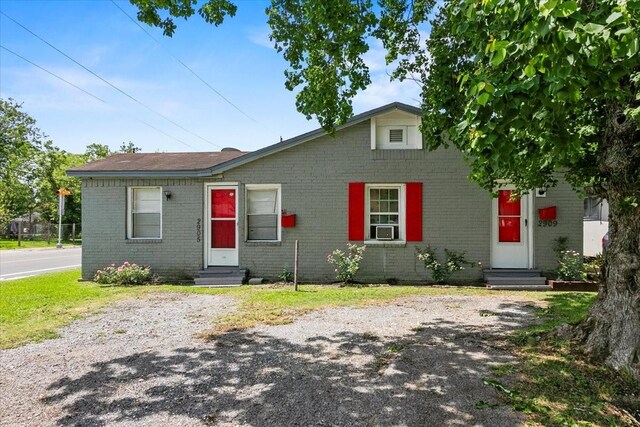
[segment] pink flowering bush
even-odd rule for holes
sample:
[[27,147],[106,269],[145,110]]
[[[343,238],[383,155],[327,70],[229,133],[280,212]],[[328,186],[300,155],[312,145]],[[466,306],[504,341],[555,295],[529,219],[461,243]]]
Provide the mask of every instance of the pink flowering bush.
[[149,266],[145,265],[141,266],[134,263],[125,262],[119,266],[113,264],[101,270],[97,270],[94,276],[94,281],[100,284],[134,285],[147,284],[154,281],[154,277]]

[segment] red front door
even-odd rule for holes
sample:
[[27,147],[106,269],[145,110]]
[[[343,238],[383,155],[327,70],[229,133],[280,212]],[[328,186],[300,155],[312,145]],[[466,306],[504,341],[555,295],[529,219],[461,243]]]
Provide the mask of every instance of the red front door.
[[226,186],[222,187],[217,187],[211,186],[208,191],[209,207],[209,214],[208,265],[230,266],[234,266],[238,265],[237,235],[237,187]]
[[508,187],[498,190],[498,198],[493,200],[491,264],[492,268],[530,268],[530,242],[528,225],[528,212],[531,201],[531,194],[513,198],[513,189]]

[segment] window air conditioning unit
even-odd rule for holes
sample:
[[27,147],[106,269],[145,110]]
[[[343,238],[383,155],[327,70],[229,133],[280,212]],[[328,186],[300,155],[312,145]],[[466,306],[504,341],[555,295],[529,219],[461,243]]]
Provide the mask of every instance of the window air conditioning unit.
[[381,226],[376,226],[376,240],[394,240],[394,228],[395,227],[391,226],[379,225]]

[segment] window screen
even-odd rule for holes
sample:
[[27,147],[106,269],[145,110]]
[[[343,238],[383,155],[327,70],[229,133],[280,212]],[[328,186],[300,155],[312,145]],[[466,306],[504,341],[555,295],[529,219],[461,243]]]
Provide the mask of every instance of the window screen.
[[270,189],[247,189],[247,240],[278,240],[278,188]]
[[130,207],[131,211],[129,229],[129,236],[132,238],[161,238],[161,211],[162,207],[161,190],[159,187],[150,187],[148,188],[131,188],[131,194]]

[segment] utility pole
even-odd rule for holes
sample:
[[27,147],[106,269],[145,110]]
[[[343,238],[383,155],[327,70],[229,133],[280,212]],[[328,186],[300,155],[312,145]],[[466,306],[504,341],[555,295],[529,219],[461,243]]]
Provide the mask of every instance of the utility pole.
[[59,197],[58,216],[58,240],[56,248],[61,249],[62,247],[62,216],[64,212],[65,202],[65,197],[71,194],[70,191],[64,188],[61,188],[56,191]]

